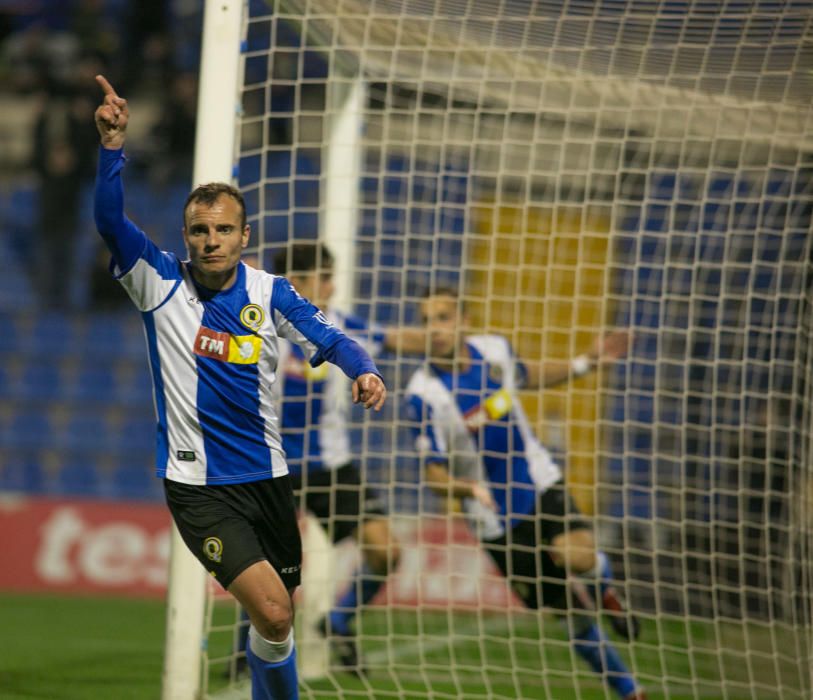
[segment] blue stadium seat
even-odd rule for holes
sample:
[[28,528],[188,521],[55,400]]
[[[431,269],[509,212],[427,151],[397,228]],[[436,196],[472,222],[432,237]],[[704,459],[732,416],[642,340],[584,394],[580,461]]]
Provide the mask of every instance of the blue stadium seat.
[[22,449],[37,448],[47,442],[53,431],[48,412],[40,407],[24,406],[16,412],[2,429],[2,443],[4,447]]
[[8,313],[0,313],[0,353],[14,353],[18,352],[19,337],[20,333],[18,326],[18,316]]
[[120,351],[123,335],[123,322],[120,314],[110,313],[93,314],[88,317],[85,325],[83,342],[88,353],[92,355],[114,355]]
[[61,378],[61,367],[53,361],[45,362],[42,357],[29,357],[29,361],[23,368],[17,384],[13,389],[15,396],[22,399],[32,399],[42,401],[51,401],[61,396],[64,391]]
[[60,494],[68,496],[83,496],[94,497],[100,495],[100,480],[97,468],[92,459],[78,458],[63,463],[58,473],[57,479],[56,490]]
[[44,491],[45,483],[42,466],[35,456],[31,454],[23,453],[4,457],[0,469],[0,490],[20,492],[31,494],[41,493]]
[[77,328],[81,326],[81,320],[66,314],[53,312],[42,314],[36,317],[30,333],[25,339],[24,346],[29,355],[46,356],[62,355],[81,351],[81,346],[77,342]]
[[161,486],[161,480],[155,476],[155,471],[149,458],[144,460],[128,458],[123,459],[113,470],[112,479],[112,497],[129,500],[148,500],[153,501],[161,499],[163,494]]
[[156,437],[156,422],[152,413],[145,411],[139,411],[124,419],[114,439],[118,448],[143,453],[150,453],[154,449]]
[[74,378],[66,388],[64,394],[65,398],[77,402],[114,403],[116,399],[117,384],[115,370],[108,361],[97,358],[95,362],[84,363],[76,373]]
[[[135,323],[125,316],[125,312],[119,313],[95,314],[88,317],[83,341],[87,353],[93,357],[117,358],[131,353],[130,344],[133,340],[132,328]],[[132,314],[136,317],[135,322],[137,322],[137,314]]]
[[146,361],[140,361],[118,375],[120,381],[118,395],[120,399],[130,405],[143,405],[152,407],[153,401],[153,391],[152,378]]
[[60,447],[67,450],[82,452],[84,454],[91,454],[105,451],[111,446],[111,426],[105,416],[97,413],[91,413],[77,412],[68,419],[61,433],[59,440]]

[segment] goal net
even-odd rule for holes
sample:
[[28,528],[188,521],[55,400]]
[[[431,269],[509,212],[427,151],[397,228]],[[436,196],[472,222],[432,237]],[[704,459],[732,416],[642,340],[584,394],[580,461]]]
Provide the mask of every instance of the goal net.
[[[611,640],[650,698],[804,699],[813,696],[811,408],[813,401],[811,223],[813,193],[813,13],[808,2],[455,0],[253,0],[246,6],[237,117],[239,184],[247,199],[255,264],[270,268],[273,254],[298,242],[322,240],[336,257],[334,306],[381,326],[418,324],[420,296],[432,285],[454,288],[467,303],[474,330],[503,334],[521,359],[568,359],[587,351],[595,335],[623,327],[634,333],[629,355],[614,365],[554,389],[524,392],[521,399],[539,437],[561,463],[572,498],[589,518],[643,632],[637,641]],[[422,483],[421,468],[401,407],[405,383],[422,358],[391,351],[376,358],[391,391],[387,409],[373,416],[349,409],[351,444],[365,480],[386,502],[401,552],[398,568],[355,622],[367,676],[345,674],[314,626],[349,582],[359,555],[353,541],[332,548],[314,520],[306,521],[305,583],[299,595],[297,627],[303,698],[612,698],[612,691],[580,661],[553,615],[525,609],[504,584],[460,519],[456,504],[436,498]],[[208,594],[201,694],[206,697],[249,697],[245,684],[230,671],[239,655],[240,612],[212,586]]]

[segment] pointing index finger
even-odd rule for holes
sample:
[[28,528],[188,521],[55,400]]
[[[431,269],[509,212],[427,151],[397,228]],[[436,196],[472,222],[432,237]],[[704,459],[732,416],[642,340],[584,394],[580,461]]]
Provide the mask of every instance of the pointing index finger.
[[114,97],[119,97],[112,86],[105,77],[101,75],[97,75],[95,78],[97,82],[103,90],[106,96],[110,95]]

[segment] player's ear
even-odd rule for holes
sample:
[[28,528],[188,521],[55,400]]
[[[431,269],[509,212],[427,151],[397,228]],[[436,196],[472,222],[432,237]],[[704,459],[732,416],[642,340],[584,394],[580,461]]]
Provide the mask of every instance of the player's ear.
[[242,234],[242,248],[246,248],[249,242],[251,229],[249,224],[245,224]]

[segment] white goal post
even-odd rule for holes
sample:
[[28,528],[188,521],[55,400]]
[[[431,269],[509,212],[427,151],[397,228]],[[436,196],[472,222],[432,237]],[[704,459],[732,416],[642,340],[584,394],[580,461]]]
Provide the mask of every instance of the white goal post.
[[[432,285],[453,286],[466,301],[474,330],[505,335],[520,358],[568,359],[586,351],[595,334],[628,327],[635,337],[628,358],[565,387],[523,393],[523,402],[540,437],[563,465],[573,499],[589,517],[645,632],[636,643],[613,640],[650,698],[806,700],[813,694],[813,110],[813,11],[807,2],[580,0],[228,0],[206,3],[195,180],[235,180],[246,196],[253,252],[266,267],[273,253],[298,241],[324,240],[336,258],[334,306],[380,324],[415,323],[422,292]],[[303,698],[455,697],[590,700],[615,696],[581,665],[554,620],[522,610],[448,505],[424,489],[407,422],[398,408],[407,378],[421,360],[393,353],[378,359],[391,391],[388,409],[374,418],[351,412],[352,443],[368,484],[383,494],[403,551],[397,573],[360,617],[358,639],[370,675],[359,682],[325,659],[325,645],[309,635],[330,591],[343,587],[356,553],[341,547],[304,576],[319,604],[302,613]],[[249,697],[244,681],[223,678],[241,620],[182,546],[173,546],[163,700]]]
[[[194,164],[193,185],[215,181],[233,181],[239,124],[237,120],[241,71],[241,43],[244,39],[246,6],[242,0],[219,0],[205,5],[198,102]],[[183,542],[174,524],[172,528],[162,695],[162,700],[190,700],[199,697],[201,676],[207,573]]]

